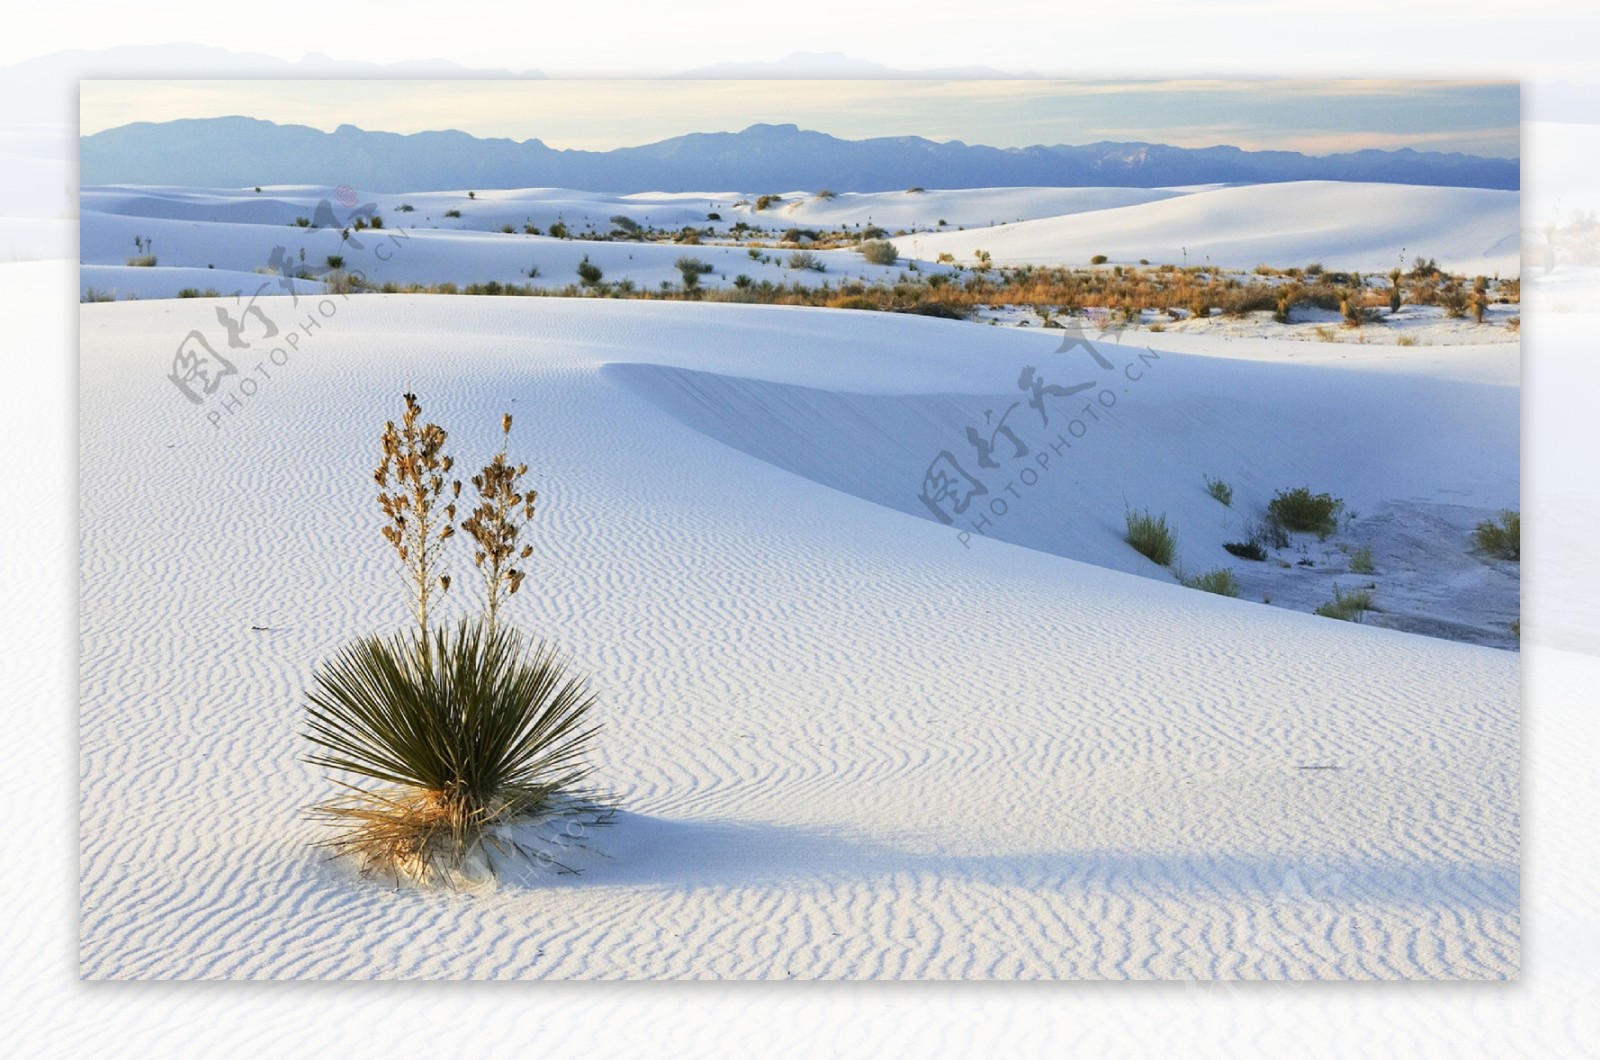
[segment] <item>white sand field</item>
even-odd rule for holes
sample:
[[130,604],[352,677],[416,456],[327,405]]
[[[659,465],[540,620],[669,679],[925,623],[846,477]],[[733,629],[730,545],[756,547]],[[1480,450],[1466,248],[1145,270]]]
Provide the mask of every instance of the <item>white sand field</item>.
[[[103,978],[1510,978],[1520,962],[1518,653],[1447,639],[1496,622],[1504,572],[1465,554],[1456,530],[1518,496],[1515,347],[1372,349],[1175,336],[1171,347],[1097,345],[1110,370],[1044,332],[848,311],[616,300],[305,295],[259,302],[280,333],[236,351],[217,339],[219,299],[145,301],[81,306],[80,973]],[[371,496],[379,430],[414,389],[463,462],[486,457],[505,410],[541,496],[531,573],[512,615],[567,650],[601,693],[595,781],[616,794],[622,812],[561,858],[581,873],[543,871],[458,893],[395,888],[323,859],[302,809],[332,792],[328,777],[302,762],[301,699],[316,664],[353,637],[404,625],[403,587]],[[1168,510],[1191,569],[1232,562],[1217,546],[1274,488],[1305,483],[1340,494],[1372,530],[1382,591],[1442,625],[1431,636],[1310,616],[1299,601],[1347,579],[1332,556],[1270,575],[1235,601],[1182,588],[1119,540],[1124,504]],[[1028,397],[1016,384],[1027,365],[1062,384],[1097,372],[1116,399],[991,528],[964,541],[917,499],[925,467],[985,410]],[[207,333],[240,370],[198,406],[168,381],[174,350],[192,328]],[[1202,472],[1230,478],[1236,512],[1204,495]],[[453,615],[477,606],[469,590],[446,605]]]

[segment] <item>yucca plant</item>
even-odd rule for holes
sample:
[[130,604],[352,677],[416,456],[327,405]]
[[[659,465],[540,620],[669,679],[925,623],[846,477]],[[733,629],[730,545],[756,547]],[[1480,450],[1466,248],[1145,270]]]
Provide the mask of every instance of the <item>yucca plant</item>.
[[519,632],[472,620],[425,635],[410,632],[358,640],[319,668],[307,700],[305,737],[318,748],[307,761],[381,786],[370,789],[346,782],[347,793],[313,808],[314,814],[340,827],[338,833],[321,845],[362,860],[364,871],[429,878],[459,869],[486,842],[498,846],[490,830],[496,825],[558,808],[586,775],[580,756],[596,730],[583,724],[595,698],[546,643],[528,643]]

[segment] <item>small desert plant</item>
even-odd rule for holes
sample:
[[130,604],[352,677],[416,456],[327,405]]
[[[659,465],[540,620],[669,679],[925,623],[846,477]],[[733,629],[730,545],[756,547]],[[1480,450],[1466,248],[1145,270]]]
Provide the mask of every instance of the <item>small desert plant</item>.
[[675,267],[680,273],[685,290],[693,291],[698,287],[701,276],[708,274],[712,271],[712,265],[698,258],[689,256],[680,256],[675,263]]
[[643,228],[636,220],[627,215],[618,214],[611,217],[610,222],[624,235],[631,238],[636,238],[643,235]]
[[88,287],[84,291],[81,301],[87,303],[95,303],[115,301],[115,293],[110,291],[105,291],[97,289],[93,287]]
[[1314,614],[1344,621],[1359,622],[1366,611],[1373,609],[1373,592],[1369,589],[1353,590],[1347,593],[1343,592],[1335,584],[1332,599],[1317,607]]
[[1315,533],[1324,539],[1337,529],[1337,516],[1343,508],[1343,501],[1326,493],[1314,494],[1307,487],[1298,487],[1293,489],[1277,491],[1267,507],[1268,520],[1289,531]]
[[1108,259],[1107,255],[1101,254],[1096,254],[1090,258],[1090,265],[1101,265],[1107,263]]
[[858,248],[863,257],[868,263],[880,265],[894,265],[898,260],[898,251],[893,243],[883,240],[869,240],[860,244]]
[[414,208],[409,204],[403,203],[396,207],[397,212],[407,213],[414,212]]
[[1170,565],[1177,554],[1175,538],[1166,520],[1165,515],[1153,516],[1147,511],[1135,512],[1130,509],[1125,514],[1126,540],[1140,553],[1161,566]]
[[466,194],[469,200],[475,200],[476,196],[475,191],[470,191]]
[[775,204],[782,201],[782,196],[777,194],[764,194],[758,197],[754,205],[754,211],[763,211]]
[[404,567],[411,592],[412,609],[423,644],[428,636],[428,607],[434,590],[449,591],[450,577],[439,572],[444,542],[454,535],[455,501],[460,492],[460,482],[452,484],[450,500],[445,501],[446,478],[453,466],[453,459],[442,452],[448,433],[435,423],[420,423],[422,409],[413,393],[404,394],[405,409],[399,428],[390,420],[381,436],[382,458],[373,476],[380,489],[378,503],[388,521],[380,532],[395,550]]
[[1402,305],[1401,282],[1403,274],[1401,268],[1395,268],[1389,274],[1390,284],[1389,305],[1391,313],[1398,313]]
[[1255,538],[1251,538],[1245,541],[1223,543],[1223,547],[1230,553],[1240,558],[1258,562],[1263,561],[1267,558],[1267,553],[1261,541]]
[[1349,568],[1352,573],[1365,574],[1372,574],[1375,570],[1371,546],[1364,546],[1351,553]]
[[828,200],[836,198],[836,192],[830,189],[821,189],[815,193],[815,197],[820,200]]
[[1229,568],[1219,568],[1202,574],[1191,576],[1179,574],[1179,581],[1186,587],[1234,598],[1240,597],[1240,587],[1234,574]]
[[603,279],[603,270],[589,260],[586,254],[577,267],[576,271],[582,285],[587,288],[597,287]]
[[789,254],[788,265],[790,269],[800,269],[818,272],[826,272],[826,263],[817,255],[807,250],[800,250]]
[[515,229],[513,225],[509,223],[504,223],[500,230],[502,234],[515,234]]
[[311,218],[303,216],[298,216],[292,224],[296,227],[306,228],[311,227]]
[[190,287],[184,287],[177,292],[177,298],[212,298],[219,297],[220,293],[214,288],[207,288],[203,289]]
[[158,260],[156,256],[152,254],[143,254],[127,258],[127,265],[137,267],[153,267],[157,265]]
[[497,846],[492,827],[551,808],[586,775],[580,757],[596,731],[583,725],[595,698],[544,643],[530,646],[516,630],[466,622],[428,637],[406,632],[389,638],[369,637],[350,645],[316,671],[314,688],[307,695],[304,735],[317,749],[308,762],[381,784],[373,790],[354,787],[312,811],[341,830],[323,844],[338,854],[360,857],[365,872],[447,877],[486,843]]
[[1206,475],[1204,481],[1208,494],[1223,505],[1231,507],[1233,496],[1233,489],[1226,481]]
[[1497,519],[1480,523],[1473,532],[1474,546],[1501,558],[1520,562],[1520,512],[1508,509],[1501,512]]
[[458,209],[451,209],[444,212],[444,217],[448,219],[457,219],[461,217],[461,211]]
[[361,285],[359,278],[356,274],[340,270],[334,270],[321,278],[327,293],[345,295],[355,292]]
[[344,268],[344,258],[342,255],[335,254],[326,256],[326,262],[329,269],[336,270]]
[[570,238],[570,231],[567,225],[562,221],[559,220],[549,226],[548,234],[553,238],[564,239]]

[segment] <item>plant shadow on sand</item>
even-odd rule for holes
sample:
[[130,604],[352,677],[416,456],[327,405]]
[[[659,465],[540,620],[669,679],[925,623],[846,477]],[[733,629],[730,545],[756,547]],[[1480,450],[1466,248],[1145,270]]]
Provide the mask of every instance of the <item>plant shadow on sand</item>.
[[828,886],[901,876],[1071,894],[1104,891],[1230,903],[1241,898],[1317,902],[1341,906],[1392,905],[1510,913],[1520,908],[1520,870],[1515,863],[1340,858],[1327,856],[1146,854],[1108,849],[981,854],[918,852],[830,829],[714,819],[686,820],[617,811],[599,829],[579,825],[568,833],[559,819],[528,835],[523,845],[536,855],[514,866],[500,862],[500,884],[517,888],[622,886],[675,890],[747,888],[813,883]]

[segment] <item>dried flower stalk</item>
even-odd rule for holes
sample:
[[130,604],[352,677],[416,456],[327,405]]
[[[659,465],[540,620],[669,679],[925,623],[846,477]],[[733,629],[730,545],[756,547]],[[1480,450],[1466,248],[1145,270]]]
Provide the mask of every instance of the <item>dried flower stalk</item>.
[[527,464],[513,466],[508,463],[506,448],[513,419],[508,412],[502,419],[502,445],[500,451],[471,481],[479,496],[479,504],[461,526],[477,545],[474,562],[484,579],[487,594],[486,619],[489,630],[494,630],[502,600],[516,593],[525,578],[525,571],[513,566],[516,561],[528,558],[533,550],[531,545],[517,546],[522,529],[534,516],[537,491],[530,489],[522,490],[521,480],[528,470]]
[[400,427],[390,420],[381,437],[383,457],[373,476],[380,488],[378,502],[389,522],[381,531],[399,556],[411,583],[413,612],[425,643],[427,637],[429,600],[435,588],[448,592],[451,578],[438,572],[444,543],[454,534],[455,502],[461,487],[460,481],[451,484],[451,500],[439,509],[446,486],[445,477],[453,467],[453,459],[442,452],[448,433],[435,423],[419,423],[422,410],[413,393],[404,394],[405,408]]

